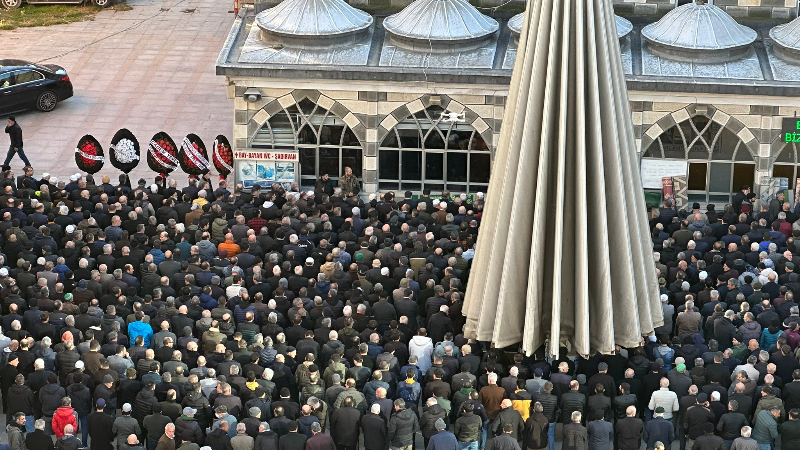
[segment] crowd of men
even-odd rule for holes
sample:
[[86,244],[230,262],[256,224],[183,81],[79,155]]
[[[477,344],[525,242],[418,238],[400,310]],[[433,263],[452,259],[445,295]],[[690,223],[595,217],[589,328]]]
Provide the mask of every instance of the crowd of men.
[[794,241],[800,234],[798,218],[781,196],[754,213],[745,190],[718,214],[713,206],[677,212],[670,201],[652,213],[653,242],[665,322],[637,348],[618,348],[614,355],[575,356],[563,348],[558,360],[546,359],[544,347],[530,357],[464,338],[461,307],[483,209],[483,197],[412,195],[360,195],[353,174],[342,187],[324,176],[312,191],[286,190],[280,185],[228,190],[224,180],[214,189],[209,178],[192,179],[184,189],[160,177],[131,187],[123,175],[118,185],[76,174],[67,183],[45,175],[38,181],[29,168],[21,176],[3,172],[0,200],[0,298],[2,305],[0,344],[0,391],[10,450],[74,450],[87,446],[94,450],[335,450],[410,450],[421,445],[430,450],[554,450],[558,440],[564,450],[607,450],[670,449],[674,443],[682,450],[766,450],[800,448],[800,317],[794,295],[800,295],[800,266]]

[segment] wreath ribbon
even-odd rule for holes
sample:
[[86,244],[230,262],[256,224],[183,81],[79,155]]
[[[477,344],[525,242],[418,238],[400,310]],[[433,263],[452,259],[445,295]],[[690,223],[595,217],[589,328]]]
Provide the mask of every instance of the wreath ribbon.
[[79,148],[76,148],[75,151],[76,153],[80,154],[81,157],[88,160],[99,161],[104,162],[104,157],[99,155],[90,155],[84,152]]
[[[149,151],[164,168],[173,170],[177,169],[179,162],[176,158],[160,146],[155,140],[151,140],[148,147]],[[162,156],[174,164],[175,165],[171,165],[156,157],[159,155]]]
[[208,168],[210,164],[193,146],[191,141],[185,137],[183,140],[183,146],[185,152],[189,158],[198,169],[203,170]]
[[218,150],[218,141],[216,140],[214,141],[213,152],[214,156],[220,163],[225,169],[232,172],[233,168],[225,162],[225,161],[221,156]]

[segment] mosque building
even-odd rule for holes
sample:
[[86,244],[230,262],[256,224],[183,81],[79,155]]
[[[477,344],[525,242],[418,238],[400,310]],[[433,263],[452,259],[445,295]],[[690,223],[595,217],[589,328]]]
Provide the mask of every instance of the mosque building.
[[[486,192],[525,15],[519,12],[537,1],[457,0],[273,0],[244,10],[234,22],[216,65],[218,75],[225,76],[235,112],[234,135],[235,179],[248,185],[295,181],[308,188],[325,172],[336,180],[347,166],[363,181],[365,191]],[[794,190],[799,177],[800,118],[800,23],[797,0],[614,0],[617,28],[645,190],[660,191],[662,176],[686,176],[688,202],[724,204],[745,184],[762,191],[777,178],[788,179],[787,189]]]

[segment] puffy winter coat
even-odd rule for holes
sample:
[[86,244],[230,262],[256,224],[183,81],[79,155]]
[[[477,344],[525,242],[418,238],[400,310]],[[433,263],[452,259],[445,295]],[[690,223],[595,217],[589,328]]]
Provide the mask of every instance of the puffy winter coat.
[[387,439],[393,447],[403,447],[413,445],[415,433],[420,430],[419,422],[415,414],[409,409],[404,409],[394,414],[389,421],[387,429]]
[[70,406],[62,406],[57,409],[52,419],[51,423],[52,429],[56,437],[59,438],[65,434],[64,431],[65,426],[71,424],[75,433],[78,429],[77,422],[75,415],[75,410]]
[[225,241],[225,232],[227,229],[227,223],[224,219],[217,217],[219,218],[215,218],[211,225],[211,237],[212,242],[218,245]]
[[[459,442],[473,442],[477,441],[482,427],[482,419],[472,412],[466,412],[454,422],[454,434]],[[534,447],[538,449],[543,447]]]
[[81,418],[87,416],[92,412],[92,395],[88,388],[81,383],[74,383],[68,387],[67,394],[71,400],[71,405]]
[[142,389],[137,395],[134,404],[134,416],[141,425],[145,417],[153,413],[153,405],[158,402],[158,401],[153,390],[147,389]]
[[422,434],[425,439],[429,439],[438,432],[435,426],[436,421],[439,419],[446,420],[446,412],[442,407],[436,404],[429,407],[422,415],[420,421],[420,426]]
[[199,424],[194,418],[183,415],[175,422],[175,434],[176,444],[180,445],[184,442],[192,442],[202,446],[204,442],[204,436]]

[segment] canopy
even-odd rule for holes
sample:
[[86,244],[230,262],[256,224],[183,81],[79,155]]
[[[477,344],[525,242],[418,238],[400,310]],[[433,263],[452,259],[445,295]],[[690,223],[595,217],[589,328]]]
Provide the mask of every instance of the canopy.
[[466,336],[505,347],[519,342],[528,355],[550,339],[549,353],[556,355],[560,343],[566,341],[573,352],[583,355],[614,352],[616,344],[633,347],[663,322],[633,130],[611,0],[540,0],[528,4],[498,146],[463,310],[467,318]]

